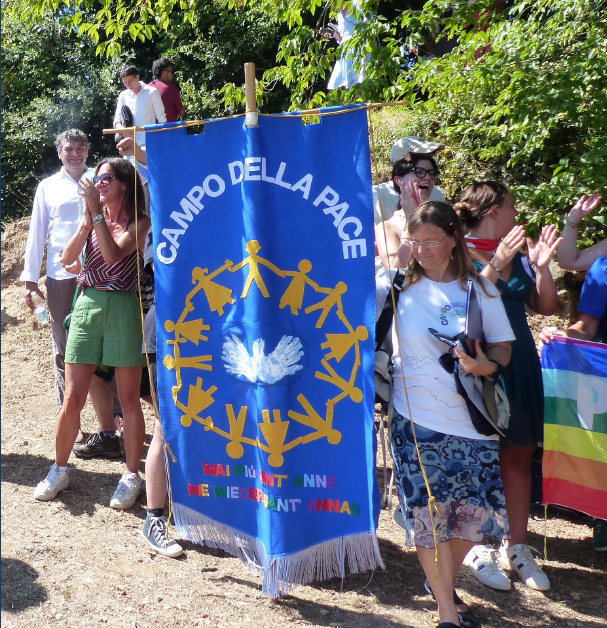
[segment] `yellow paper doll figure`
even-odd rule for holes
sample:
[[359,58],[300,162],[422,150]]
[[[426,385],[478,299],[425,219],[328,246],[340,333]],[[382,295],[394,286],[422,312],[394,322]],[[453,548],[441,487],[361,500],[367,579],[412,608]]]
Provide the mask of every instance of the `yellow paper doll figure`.
[[224,306],[229,303],[234,305],[235,301],[232,296],[233,290],[225,286],[218,284],[211,280],[227,268],[231,268],[232,262],[228,259],[225,264],[212,273],[208,274],[208,269],[194,268],[192,272],[192,278],[193,282],[198,282],[199,287],[205,292],[210,308],[212,312],[217,311],[221,317],[224,312]]
[[250,256],[237,265],[230,268],[230,272],[234,272],[249,265],[249,274],[242,293],[241,298],[246,298],[253,281],[255,281],[262,294],[265,298],[270,297],[260,272],[259,265],[263,265],[269,268],[277,275],[284,277],[284,273],[273,264],[256,255],[262,248],[257,240],[252,240],[247,243],[246,249]]
[[292,276],[293,279],[281,298],[279,308],[290,307],[292,315],[297,315],[302,306],[306,284],[312,286],[315,290],[319,291],[319,286],[306,276],[311,271],[312,265],[310,261],[304,259],[298,264],[299,271],[283,271],[285,276]]
[[194,420],[204,425],[209,429],[212,424],[212,417],[200,418],[199,413],[206,409],[214,403],[213,395],[218,389],[215,385],[205,390],[203,388],[203,379],[198,377],[195,386],[190,384],[188,402],[188,406],[179,405],[185,413],[181,418],[181,422],[184,427],[191,427],[193,419]]
[[[356,330],[341,334],[326,334],[327,341],[320,345],[322,349],[330,349],[330,352],[325,355],[326,360],[333,358],[339,363],[355,344],[358,348],[358,343],[368,339],[369,335],[368,330],[363,326],[359,326]],[[356,354],[355,366],[360,363],[359,350]]]
[[334,289],[326,288],[319,288],[318,292],[326,293],[328,296],[320,302],[305,309],[306,314],[316,310],[322,309],[322,312],[316,324],[316,328],[321,328],[334,305],[337,307],[337,313],[339,317],[343,319],[343,309],[341,301],[341,297],[347,290],[347,285],[343,282],[339,282]]
[[324,381],[326,381],[334,385],[344,392],[333,400],[336,403],[348,395],[354,403],[360,403],[363,398],[362,391],[358,388],[354,386],[354,381],[348,381],[339,376],[335,370],[331,367],[327,361],[324,358],[321,363],[330,375],[317,371],[315,373],[315,377]]
[[291,410],[288,413],[289,418],[315,429],[316,431],[301,438],[301,444],[306,444],[315,440],[326,437],[329,443],[336,446],[341,441],[342,435],[339,431],[333,428],[334,404],[330,402],[326,404],[326,418],[322,418],[303,394],[299,394],[297,399],[307,413],[305,414]]

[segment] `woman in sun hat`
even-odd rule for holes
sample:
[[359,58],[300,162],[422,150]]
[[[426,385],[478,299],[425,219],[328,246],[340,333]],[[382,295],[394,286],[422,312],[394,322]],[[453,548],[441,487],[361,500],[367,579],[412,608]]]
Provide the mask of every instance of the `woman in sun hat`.
[[[390,153],[390,160],[393,165],[408,154],[419,154],[436,156],[436,153],[445,150],[445,144],[426,140],[418,136],[408,136],[400,139],[393,144]],[[374,218],[375,224],[389,219],[398,208],[400,190],[395,190],[393,178],[392,180],[373,186]],[[434,186],[428,200],[437,201],[445,201],[445,196],[440,188]]]

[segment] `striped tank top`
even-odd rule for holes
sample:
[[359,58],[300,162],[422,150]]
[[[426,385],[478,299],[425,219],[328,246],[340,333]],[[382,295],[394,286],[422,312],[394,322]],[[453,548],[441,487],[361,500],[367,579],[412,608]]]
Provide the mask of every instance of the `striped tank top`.
[[[94,288],[99,290],[116,291],[137,291],[141,277],[137,273],[137,251],[135,251],[118,262],[111,265],[106,264],[101,253],[95,231],[93,230],[87,247],[85,264],[77,279],[78,286]],[[143,257],[139,252],[139,267],[143,276]]]

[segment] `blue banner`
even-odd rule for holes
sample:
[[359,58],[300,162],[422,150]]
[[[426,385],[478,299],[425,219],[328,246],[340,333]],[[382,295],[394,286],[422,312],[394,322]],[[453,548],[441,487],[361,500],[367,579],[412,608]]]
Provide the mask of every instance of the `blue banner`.
[[247,128],[243,117],[206,122],[202,135],[188,135],[185,128],[146,127],[155,257],[159,399],[164,435],[174,459],[168,462],[177,532],[193,540],[217,546],[256,563],[264,575],[264,591],[273,597],[295,583],[343,574],[345,554],[352,572],[381,566],[375,533],[379,512],[379,497],[375,474],[373,332],[375,317],[373,216],[366,108],[361,107],[322,116],[318,124],[303,124],[301,116],[260,116],[259,127]]

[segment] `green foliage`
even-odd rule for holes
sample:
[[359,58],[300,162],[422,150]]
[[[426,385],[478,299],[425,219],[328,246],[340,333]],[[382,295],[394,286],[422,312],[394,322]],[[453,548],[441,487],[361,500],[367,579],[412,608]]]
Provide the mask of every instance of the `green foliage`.
[[115,98],[116,62],[97,67],[90,63],[95,57],[92,50],[69,36],[64,27],[48,19],[34,29],[24,27],[21,21],[5,14],[2,21],[2,156],[1,195],[3,219],[19,216],[30,210],[33,192],[40,179],[58,170],[60,166],[54,144],[56,135],[67,128],[76,127],[87,133],[91,145],[89,163],[93,163],[106,153],[112,142],[101,134],[101,129],[110,124]]
[[[155,49],[175,58],[189,118],[222,115],[243,107],[242,63],[253,60],[263,75],[258,77],[257,92],[259,107],[269,111],[361,102],[408,101],[410,109],[406,113],[374,117],[378,148],[387,153],[390,140],[409,133],[443,141],[449,147],[441,156],[442,186],[451,198],[473,179],[502,178],[513,190],[525,212],[531,233],[547,222],[558,222],[581,193],[600,191],[607,198],[607,62],[607,0],[486,0],[447,2],[443,0],[363,0],[355,35],[340,49],[321,35],[321,29],[336,18],[338,2],[315,0],[111,0],[14,0],[4,9],[33,25],[50,12],[68,28],[87,36],[97,54],[115,57],[123,48],[153,50],[142,42],[154,38]],[[336,59],[345,50],[366,63],[366,81],[347,90],[326,91],[326,84]],[[427,59],[412,71],[403,71],[404,46],[423,45],[430,52],[435,42],[447,37],[458,42],[454,50],[445,56]],[[3,69],[3,82],[8,79],[12,99],[44,97],[44,91],[28,84],[26,70],[11,78]],[[587,220],[586,237],[595,240],[606,236],[607,209],[603,208]],[[20,63],[24,69],[36,63],[35,54],[23,51]],[[41,65],[38,80],[62,74]],[[43,117],[41,104],[32,104],[32,115]]]
[[[81,128],[90,137],[89,165],[104,156],[116,154],[112,136],[102,136],[102,129],[111,127],[117,96],[123,87],[119,78],[119,66],[128,61],[140,69],[142,80],[151,80],[151,61],[164,54],[175,62],[177,71],[175,79],[181,90],[188,117],[192,119],[226,115],[236,108],[225,109],[220,91],[226,83],[242,80],[244,62],[253,61],[262,69],[271,67],[274,60],[281,27],[259,10],[229,10],[218,0],[206,0],[198,5],[205,8],[183,23],[180,13],[171,14],[172,30],[158,34],[154,41],[131,41],[132,30],[126,21],[122,30],[122,54],[108,59],[98,53],[100,38],[81,28],[97,16],[92,3],[71,6],[69,12],[60,7],[54,18],[47,17],[35,24],[24,20],[26,6],[20,16],[14,3],[3,9],[2,32],[2,206],[4,219],[21,215],[29,210],[38,180],[60,169],[53,140],[58,133],[70,127]],[[284,88],[271,95],[284,103],[287,99],[287,92]],[[111,30],[108,35],[115,38],[117,31]],[[98,32],[105,32],[97,23]],[[110,50],[111,41],[103,51]],[[79,14],[77,6],[85,10]]]
[[[198,5],[201,9],[192,20],[186,21],[174,20],[170,29],[159,37],[157,43],[158,49],[176,63],[176,81],[181,89],[183,101],[190,119],[228,115],[240,109],[240,99],[225,103],[220,91],[229,83],[233,91],[244,82],[243,66],[247,62],[253,62],[261,73],[275,63],[277,43],[287,30],[260,9],[227,9],[220,0],[202,0]],[[283,87],[272,94],[269,101],[287,101],[288,91]]]
[[[474,178],[487,175],[500,176],[511,186],[527,214],[526,221],[531,233],[547,222],[559,222],[573,202],[583,193],[601,192],[607,199],[607,171],[604,166],[607,155],[607,24],[604,1],[570,0],[545,0],[538,2],[516,2],[510,10],[494,17],[487,30],[459,30],[460,44],[453,53],[421,66],[415,77],[415,85],[428,97],[414,107],[421,124],[449,146],[465,151],[470,168],[458,169],[459,185],[450,186],[454,192]],[[587,235],[598,239],[607,236],[604,224],[606,212],[604,208],[591,218]],[[479,49],[485,53],[476,59]]]

